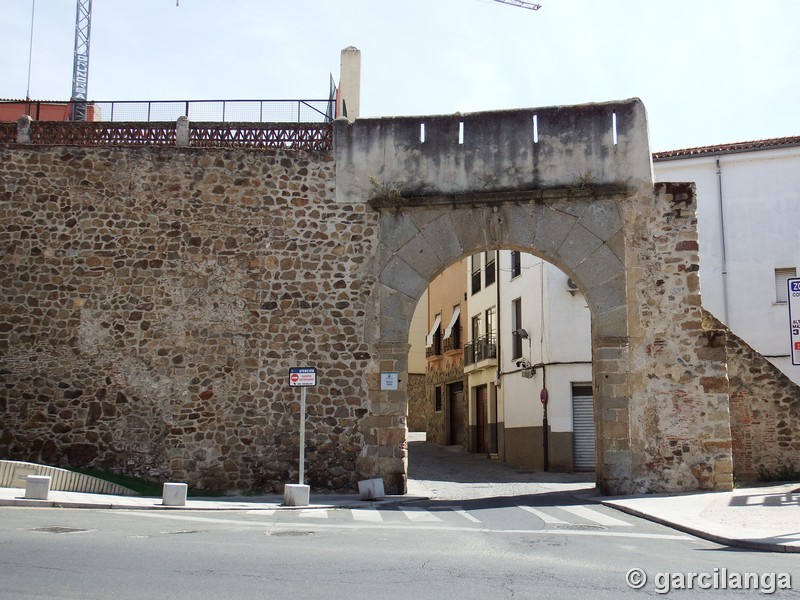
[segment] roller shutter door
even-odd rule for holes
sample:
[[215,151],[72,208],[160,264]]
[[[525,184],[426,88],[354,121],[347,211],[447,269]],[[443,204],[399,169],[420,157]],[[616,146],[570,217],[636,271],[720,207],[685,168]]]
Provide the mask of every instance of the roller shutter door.
[[573,388],[572,410],[573,418],[573,463],[575,471],[581,471],[594,472],[596,467],[595,448],[595,429],[593,409],[593,399],[591,393],[591,388],[581,387]]

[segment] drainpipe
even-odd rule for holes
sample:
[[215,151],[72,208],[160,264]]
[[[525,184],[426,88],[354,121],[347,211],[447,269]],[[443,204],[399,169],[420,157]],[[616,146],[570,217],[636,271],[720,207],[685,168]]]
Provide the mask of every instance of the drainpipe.
[[721,165],[719,156],[716,156],[716,170],[718,186],[718,204],[720,228],[721,268],[723,303],[723,322],[730,328],[728,305],[727,259],[726,250],[725,225],[724,220],[723,193]]

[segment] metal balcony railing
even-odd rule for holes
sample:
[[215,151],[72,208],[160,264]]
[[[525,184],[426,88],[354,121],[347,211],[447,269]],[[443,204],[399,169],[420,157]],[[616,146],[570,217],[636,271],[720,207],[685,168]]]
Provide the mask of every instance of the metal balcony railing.
[[464,347],[464,365],[466,366],[478,363],[484,360],[497,358],[497,348],[495,335],[490,333],[470,341]]

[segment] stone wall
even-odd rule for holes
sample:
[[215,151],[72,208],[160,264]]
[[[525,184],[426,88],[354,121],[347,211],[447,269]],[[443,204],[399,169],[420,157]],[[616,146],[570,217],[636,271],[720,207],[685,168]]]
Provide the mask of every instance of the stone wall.
[[755,481],[762,469],[772,476],[782,468],[800,470],[800,439],[797,434],[800,429],[800,387],[792,382],[786,375],[709,313],[704,311],[704,326],[723,342],[727,355],[729,384],[734,476],[740,481]]
[[408,402],[408,414],[407,425],[409,431],[426,431],[426,425],[433,411],[432,404],[428,401],[425,383],[426,378],[424,374],[418,373],[409,373],[407,386]]
[[705,489],[730,489],[732,482],[730,418],[724,344],[722,339],[703,329],[699,274],[699,249],[696,222],[696,198],[693,184],[656,184],[652,203],[641,202],[627,216],[633,220],[625,228],[630,232],[629,253],[629,313],[631,386],[629,424],[617,418],[625,411],[611,411],[599,419],[618,419],[619,431],[629,428],[634,467],[632,492],[648,492]]
[[367,413],[367,374],[374,372],[364,330],[371,289],[370,263],[377,232],[376,216],[362,205],[335,205],[334,164],[331,155],[280,151],[149,148],[124,149],[0,146],[0,283],[4,292],[0,305],[1,457],[65,466],[89,466],[162,480],[182,480],[199,489],[280,491],[285,483],[297,481],[299,390],[287,386],[290,366],[317,366],[320,384],[308,392],[307,479],[315,489],[353,490],[357,478],[355,462],[364,442],[359,420]]

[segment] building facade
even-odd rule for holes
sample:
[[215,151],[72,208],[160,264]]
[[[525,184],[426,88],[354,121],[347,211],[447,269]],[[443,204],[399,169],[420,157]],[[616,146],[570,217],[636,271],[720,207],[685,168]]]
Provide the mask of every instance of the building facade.
[[[464,445],[469,451],[492,455],[511,464],[551,471],[592,471],[595,466],[595,419],[592,394],[591,316],[585,298],[574,281],[554,265],[532,255],[506,249],[475,254],[458,265],[465,274],[467,331],[464,361],[469,436]],[[777,139],[658,153],[653,156],[656,181],[693,181],[697,191],[702,306],[795,382],[800,384],[800,367],[790,363],[787,279],[797,276],[799,236],[791,215],[800,200],[800,138]]]

